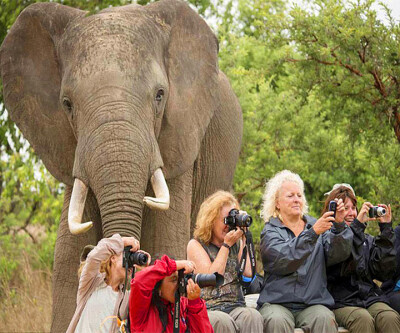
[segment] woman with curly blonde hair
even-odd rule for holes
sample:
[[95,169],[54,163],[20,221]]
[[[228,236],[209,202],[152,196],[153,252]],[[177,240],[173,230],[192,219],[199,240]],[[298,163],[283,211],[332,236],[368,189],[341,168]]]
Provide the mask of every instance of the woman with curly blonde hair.
[[[209,318],[215,332],[263,332],[262,318],[258,311],[246,307],[241,285],[236,268],[242,255],[245,240],[243,229],[238,227],[234,230],[230,230],[228,225],[224,224],[224,219],[233,208],[239,210],[238,201],[230,192],[218,191],[206,199],[202,204],[197,217],[194,238],[188,243],[187,250],[188,259],[194,262],[196,266],[195,273],[203,273],[208,274],[216,272],[224,276],[224,284],[216,288],[209,287],[202,289],[202,298],[206,301]],[[243,275],[249,279],[252,274],[249,256],[247,253],[246,265]]]
[[264,271],[264,285],[258,300],[259,310],[264,319],[264,332],[292,332],[296,326],[312,332],[337,332],[337,324],[333,313],[328,309],[335,303],[327,289],[326,268],[344,260],[350,255],[352,239],[352,232],[343,221],[344,217],[344,207],[342,199],[337,200],[336,220],[333,216],[333,212],[326,212],[317,220],[307,214],[307,203],[304,193],[304,184],[299,175],[287,170],[282,170],[268,181],[263,199],[262,217],[266,223],[260,237],[260,248]]

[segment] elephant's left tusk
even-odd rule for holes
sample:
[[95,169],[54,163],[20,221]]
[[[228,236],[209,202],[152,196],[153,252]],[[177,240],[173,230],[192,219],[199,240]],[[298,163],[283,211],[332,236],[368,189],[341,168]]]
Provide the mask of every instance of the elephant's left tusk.
[[87,195],[88,191],[88,187],[80,180],[76,177],[75,179],[69,206],[68,217],[68,222],[69,228],[71,233],[77,235],[85,232],[89,230],[93,226],[92,222],[81,223]]
[[159,210],[168,210],[170,202],[169,190],[162,171],[159,167],[154,173],[151,178],[151,183],[156,197],[144,196],[144,203],[152,209]]

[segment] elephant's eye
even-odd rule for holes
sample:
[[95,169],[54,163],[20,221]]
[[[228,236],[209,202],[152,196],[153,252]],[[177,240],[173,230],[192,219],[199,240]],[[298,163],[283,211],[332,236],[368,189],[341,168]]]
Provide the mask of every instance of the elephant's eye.
[[155,99],[157,102],[161,102],[164,95],[164,91],[163,89],[159,89],[157,92]]
[[64,97],[63,100],[63,105],[65,109],[69,112],[71,112],[73,108],[72,103],[69,99],[70,98]]

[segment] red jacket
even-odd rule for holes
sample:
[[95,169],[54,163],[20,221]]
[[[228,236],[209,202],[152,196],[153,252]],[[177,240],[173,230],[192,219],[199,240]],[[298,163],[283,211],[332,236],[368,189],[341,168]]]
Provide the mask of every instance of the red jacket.
[[[151,304],[152,292],[156,283],[176,271],[176,262],[165,255],[159,260],[157,260],[153,266],[150,266],[137,273],[131,284],[131,289],[129,303],[129,307],[131,326],[131,332],[162,333],[163,327],[159,315],[158,310]],[[180,304],[181,319],[180,322],[180,332],[184,333],[188,326],[191,333],[212,333],[214,332],[209,320],[204,300],[199,298],[195,300],[189,300],[185,297],[181,297]],[[168,321],[166,333],[173,333],[173,320],[174,304],[166,301],[168,317]]]

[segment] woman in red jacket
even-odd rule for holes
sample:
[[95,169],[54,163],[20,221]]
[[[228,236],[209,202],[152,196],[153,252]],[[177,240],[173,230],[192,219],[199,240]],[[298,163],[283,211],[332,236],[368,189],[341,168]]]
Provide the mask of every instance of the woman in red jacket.
[[[148,267],[137,273],[131,284],[131,290],[129,302],[129,307],[131,326],[131,332],[158,332],[173,333],[173,317],[174,311],[175,293],[177,289],[178,278],[177,271],[183,268],[185,274],[193,272],[195,266],[193,262],[185,260],[181,260],[175,261],[164,255],[161,260],[157,260],[153,266]],[[190,279],[187,286],[187,293],[188,297],[181,297],[180,302],[180,332],[186,332],[187,328],[192,333],[207,333],[214,332],[209,321],[204,300],[200,299],[200,287]]]

